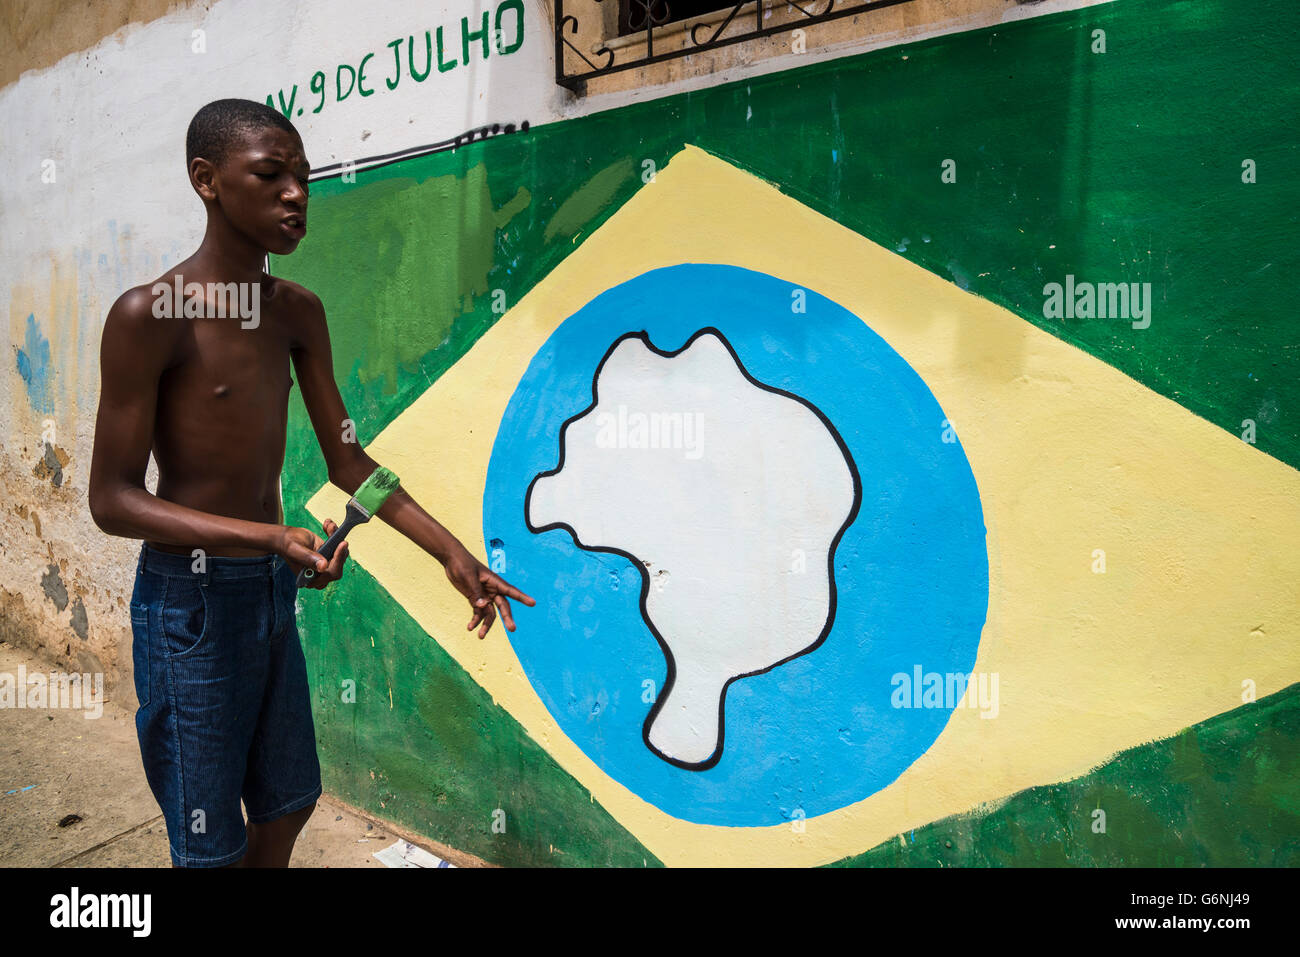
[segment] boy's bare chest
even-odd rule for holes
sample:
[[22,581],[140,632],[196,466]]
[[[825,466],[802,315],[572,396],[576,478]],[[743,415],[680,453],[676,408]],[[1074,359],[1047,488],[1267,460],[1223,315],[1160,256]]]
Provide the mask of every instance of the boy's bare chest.
[[282,424],[293,380],[291,374],[291,339],[285,323],[266,316],[257,328],[242,328],[237,321],[226,319],[188,320],[191,324],[178,339],[175,361],[159,382],[159,410],[171,409],[179,413],[179,418],[214,428],[235,421],[249,427],[272,425],[277,418]]

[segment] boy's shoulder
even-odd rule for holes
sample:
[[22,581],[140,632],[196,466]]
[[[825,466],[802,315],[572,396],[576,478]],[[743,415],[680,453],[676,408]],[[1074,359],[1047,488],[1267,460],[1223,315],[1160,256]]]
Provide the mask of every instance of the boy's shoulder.
[[102,371],[105,378],[117,381],[131,378],[150,368],[160,371],[175,364],[184,350],[182,343],[185,323],[160,320],[157,316],[156,305],[158,297],[153,288],[156,283],[148,283],[128,289],[118,296],[105,317],[100,344]]
[[[179,276],[177,272],[169,272],[151,281],[129,288],[118,297],[109,311],[109,317],[117,319],[118,323],[131,326],[146,324],[147,320],[158,317],[160,296],[170,303],[174,296],[174,285]],[[324,308],[319,296],[301,284],[282,277],[275,277],[264,273],[262,279],[263,293],[280,302],[288,314],[324,318]],[[181,283],[181,296],[186,295],[184,283]]]
[[120,295],[111,307],[109,315],[117,314],[128,320],[143,320],[153,316],[155,302],[157,295],[155,288],[158,284],[167,281],[166,277],[129,288]]
[[104,344],[125,340],[137,345],[145,341],[155,348],[170,346],[180,331],[181,323],[161,322],[157,319],[159,296],[156,290],[158,284],[166,281],[166,277],[132,287],[120,294],[107,313],[104,324]]
[[274,286],[274,296],[284,295],[286,303],[291,306],[305,306],[314,309],[323,309],[320,298],[313,292],[301,284],[285,278],[272,276],[264,273],[263,278]]
[[321,298],[302,284],[280,277],[270,276],[264,273],[263,280],[270,283],[270,300],[278,304],[280,313],[304,335],[325,325],[325,311]]
[[185,294],[184,264],[180,264],[154,279],[127,289],[117,297],[108,314],[110,318],[116,316],[129,323],[142,323],[151,318],[161,318],[160,314],[172,306],[178,288],[182,298]]

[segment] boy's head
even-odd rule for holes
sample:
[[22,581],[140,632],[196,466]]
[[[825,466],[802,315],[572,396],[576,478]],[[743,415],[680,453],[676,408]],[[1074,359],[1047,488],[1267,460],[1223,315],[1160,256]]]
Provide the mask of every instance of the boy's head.
[[259,102],[241,99],[221,99],[205,105],[193,117],[186,133],[186,154],[191,183],[208,208],[211,230],[213,216],[221,216],[248,240],[270,252],[284,254],[293,250],[305,233],[308,166],[298,131],[283,114]]
[[248,135],[269,128],[281,129],[301,141],[298,131],[283,114],[264,104],[244,99],[221,99],[209,103],[198,110],[190,122],[186,136],[187,169],[198,156],[206,159],[216,166],[221,166]]

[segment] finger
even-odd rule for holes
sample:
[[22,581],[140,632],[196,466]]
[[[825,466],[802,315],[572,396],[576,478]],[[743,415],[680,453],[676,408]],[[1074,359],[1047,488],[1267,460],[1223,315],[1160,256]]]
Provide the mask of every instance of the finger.
[[337,526],[332,519],[326,518],[323,523],[323,528],[327,537],[332,534],[337,528]]
[[347,557],[348,547],[346,540],[339,543],[324,575],[328,580],[338,580],[342,575],[343,567]]
[[323,589],[339,577],[331,573],[334,567],[334,559],[329,559],[324,569],[317,571],[310,583],[310,587],[314,589]]
[[477,636],[481,639],[485,638],[496,618],[495,607],[489,603],[484,610],[484,620]]
[[324,557],[314,548],[309,548],[294,541],[289,547],[289,561],[295,563],[301,568],[310,567],[318,573],[328,565]]
[[496,575],[492,575],[489,580],[492,584],[495,590],[500,594],[515,598],[519,600],[530,607],[536,604],[535,600]]
[[[320,554],[320,550],[324,544],[326,540],[312,533],[313,542],[312,549],[317,556],[327,565],[329,561]],[[317,570],[323,570],[323,566],[318,566],[314,559],[311,564],[317,566]]]
[[483,618],[484,612],[482,608],[473,608],[473,603],[471,602],[474,614],[467,626],[467,631],[473,631]]
[[326,569],[316,574],[312,581],[312,587],[323,589],[333,582],[338,580],[341,576],[333,560],[332,560]]
[[508,631],[514,632],[516,629],[508,599],[503,595],[497,595],[494,601],[495,606],[499,611],[502,622]]

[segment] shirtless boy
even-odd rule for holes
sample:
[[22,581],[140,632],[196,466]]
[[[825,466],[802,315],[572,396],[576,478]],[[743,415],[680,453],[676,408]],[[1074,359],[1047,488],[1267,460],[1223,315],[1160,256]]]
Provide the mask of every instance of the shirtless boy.
[[[207,231],[198,252],[153,282],[126,291],[107,314],[101,345],[101,389],[89,490],[92,518],[105,533],[142,540],[131,610],[138,732],[148,782],[165,816],[174,867],[287,866],[296,839],[322,789],[305,667],[294,615],[296,573],[309,564],[318,569],[312,588],[324,588],[341,576],[348,549],[344,542],[329,562],[318,551],[324,540],[308,529],[285,526],[279,493],[292,365],[333,485],[353,494],[378,466],[344,430],[348,415],[335,383],[325,314],[320,299],[302,286],[264,273],[265,256],[293,253],[306,232],[309,167],[298,132],[280,113],[252,100],[219,100],[198,110],[185,138],[190,182],[207,209]],[[535,602],[492,572],[399,487],[376,514],[439,561],[452,585],[470,601],[469,629],[484,638],[498,615],[514,631],[510,597],[532,606]],[[148,493],[144,480],[151,450],[158,465],[157,495]],[[240,292],[219,303],[209,298],[212,289]],[[176,302],[176,288],[203,304]],[[233,301],[245,307],[232,317],[226,309]]]

